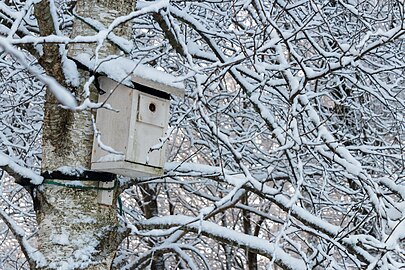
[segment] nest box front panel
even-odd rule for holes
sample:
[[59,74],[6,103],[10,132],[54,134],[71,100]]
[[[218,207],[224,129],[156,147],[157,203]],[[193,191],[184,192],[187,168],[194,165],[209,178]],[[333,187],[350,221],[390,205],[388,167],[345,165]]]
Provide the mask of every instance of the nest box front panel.
[[[139,93],[138,104],[138,108],[136,116],[133,120],[135,123],[132,135],[134,139],[129,142],[131,144],[128,148],[127,157],[126,157],[128,161],[134,162],[156,167],[164,167],[165,149],[164,145],[160,144],[160,138],[162,138],[166,132],[169,114],[169,100],[162,99],[154,96],[143,93]],[[157,145],[161,146],[159,150],[150,151],[150,148]]]

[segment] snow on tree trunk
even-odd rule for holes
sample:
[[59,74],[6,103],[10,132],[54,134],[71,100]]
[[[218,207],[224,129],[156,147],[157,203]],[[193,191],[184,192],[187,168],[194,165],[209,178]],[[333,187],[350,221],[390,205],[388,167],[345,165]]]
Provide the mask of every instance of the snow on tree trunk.
[[[91,189],[77,189],[51,184],[45,184],[38,189],[39,204],[37,214],[38,228],[38,248],[44,255],[47,261],[47,266],[39,269],[110,269],[118,246],[120,242],[117,236],[118,223],[115,199],[112,206],[101,205],[97,203],[97,190]],[[55,97],[48,91],[46,97],[44,122],[43,127],[43,147],[42,172],[52,171],[62,168],[90,169],[90,164],[93,138],[92,115],[90,110],[74,111],[62,109]],[[133,1],[79,1],[76,6],[76,13],[80,16],[95,19],[107,25],[118,15],[129,12],[133,6]],[[58,45],[45,45],[45,53],[42,61],[48,73],[55,77],[60,83],[68,87],[58,51]],[[41,34],[52,34],[55,30],[50,22],[51,12],[48,1],[43,1],[36,5],[35,13],[40,25]],[[94,54],[95,44],[78,44],[69,46],[69,55],[74,56],[80,53]],[[73,36],[96,33],[81,21],[75,21],[73,29]],[[79,102],[84,100],[82,87],[75,88],[70,86],[69,89],[74,93]],[[112,52],[112,46],[108,45],[101,50],[102,56]],[[98,186],[98,181],[87,181],[80,184],[94,187]],[[70,181],[54,179],[54,182],[65,184]]]

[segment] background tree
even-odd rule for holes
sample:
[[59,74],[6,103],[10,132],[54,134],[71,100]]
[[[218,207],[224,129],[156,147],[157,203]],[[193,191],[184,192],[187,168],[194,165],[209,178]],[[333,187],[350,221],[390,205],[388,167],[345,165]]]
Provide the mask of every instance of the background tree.
[[[107,269],[113,258],[115,269],[176,268],[205,269],[256,269],[279,266],[284,269],[360,269],[364,268],[399,269],[405,265],[404,114],[405,57],[404,38],[404,2],[400,0],[376,1],[268,1],[253,0],[249,1],[138,1],[135,11],[131,12],[130,4],[83,1],[76,4],[72,37],[67,37],[71,27],[71,2],[5,2],[0,4],[2,63],[1,157],[0,166],[8,173],[3,173],[0,215],[4,221],[1,264],[6,268],[28,267],[21,258],[21,249],[31,268],[66,269]],[[171,123],[167,136],[169,162],[164,177],[130,179],[119,177],[118,195],[122,198],[122,213],[115,205],[109,208],[94,204],[95,191],[84,190],[41,184],[42,178],[23,168],[54,170],[64,166],[88,169],[92,138],[91,109],[98,108],[88,89],[100,63],[117,58],[121,51],[127,57],[181,77],[188,87],[185,100],[173,100]],[[94,70],[77,72],[74,64],[77,53],[85,53],[95,61]],[[29,198],[30,192],[38,201],[36,228]],[[43,132],[40,127],[43,98],[45,102]],[[124,24],[132,23],[132,37],[127,36]],[[48,76],[52,76],[70,91],[65,91]],[[61,109],[58,101],[71,109]],[[76,104],[67,92],[74,93]],[[13,179],[26,187],[14,185]],[[45,85],[50,91],[44,96]],[[41,135],[43,148],[38,143]]]

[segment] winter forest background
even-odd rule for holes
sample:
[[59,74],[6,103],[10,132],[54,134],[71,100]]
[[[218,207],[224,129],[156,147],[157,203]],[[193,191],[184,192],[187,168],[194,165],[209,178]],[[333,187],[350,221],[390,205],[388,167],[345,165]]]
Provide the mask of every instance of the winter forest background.
[[[283,0],[133,1],[1,0],[0,5],[0,173],[0,269],[111,269],[160,269],[405,269],[405,2],[401,0]],[[86,169],[94,130],[91,113],[100,107],[96,100],[94,82],[99,64],[120,57],[125,57],[179,77],[186,87],[186,97],[172,99],[170,125],[167,136],[167,160],[164,177],[131,179],[120,176],[113,207],[108,208],[93,203],[96,191],[42,184],[40,172],[66,166]],[[76,59],[80,53],[94,59],[90,70],[84,70]]]

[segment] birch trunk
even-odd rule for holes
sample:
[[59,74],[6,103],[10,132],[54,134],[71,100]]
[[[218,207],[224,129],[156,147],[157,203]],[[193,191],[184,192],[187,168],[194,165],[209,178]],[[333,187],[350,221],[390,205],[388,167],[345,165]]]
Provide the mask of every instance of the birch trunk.
[[[115,201],[112,206],[101,205],[97,203],[97,190],[83,190],[48,184],[39,187],[37,194],[39,203],[37,212],[38,232],[38,248],[43,254],[47,261],[47,267],[37,268],[43,270],[58,269],[71,270],[75,269],[102,270],[111,269],[112,262],[119,244],[117,211]],[[42,171],[53,171],[63,166],[90,169],[93,135],[93,130],[91,120],[91,112],[87,110],[76,112],[62,109],[53,95],[48,91],[46,95],[45,114],[43,128],[43,148]],[[129,1],[78,1],[76,7],[76,13],[84,17],[90,17],[101,22],[106,25],[119,15],[130,13],[133,8],[133,0]],[[81,88],[75,89],[66,85],[61,62],[58,45],[44,45],[44,55],[39,61],[46,71],[62,84],[71,89],[80,102],[83,98]],[[40,29],[41,35],[48,35],[56,33],[51,17],[48,1],[43,0],[35,6],[35,13]],[[87,44],[82,44],[69,47],[70,56],[80,53],[94,53],[95,45]],[[94,34],[93,30],[81,22],[74,22],[73,36],[79,35]],[[105,46],[100,57],[112,52],[112,46]],[[82,184],[93,186],[98,186],[98,180]],[[65,184],[69,181],[56,179],[55,182]],[[129,31],[121,29],[121,32]]]

